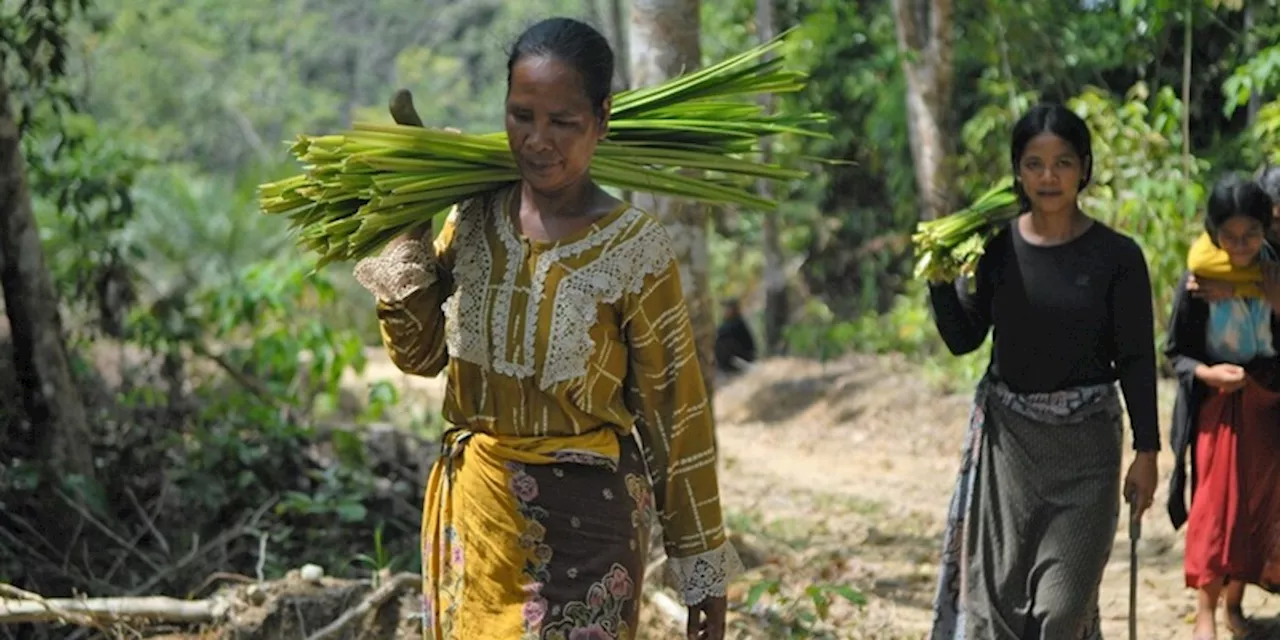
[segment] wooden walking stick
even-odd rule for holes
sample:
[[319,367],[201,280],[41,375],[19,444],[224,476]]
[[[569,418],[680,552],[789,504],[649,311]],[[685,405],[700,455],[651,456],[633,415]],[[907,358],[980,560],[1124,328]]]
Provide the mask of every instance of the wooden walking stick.
[[1137,640],[1137,610],[1136,606],[1138,579],[1138,560],[1137,553],[1138,545],[1141,535],[1141,521],[1136,517],[1137,509],[1137,494],[1130,494],[1129,505],[1129,538],[1130,544],[1129,605],[1128,620],[1129,640]]

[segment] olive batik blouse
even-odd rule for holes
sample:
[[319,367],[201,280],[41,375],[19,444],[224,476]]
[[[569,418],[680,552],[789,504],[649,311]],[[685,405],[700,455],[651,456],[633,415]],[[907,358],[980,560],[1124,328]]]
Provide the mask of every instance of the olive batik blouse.
[[654,218],[625,204],[569,238],[543,243],[518,234],[512,208],[519,190],[509,188],[461,204],[450,214],[432,246],[410,241],[357,266],[357,278],[375,294],[384,343],[396,365],[406,372],[428,376],[447,373],[444,419],[463,428],[499,435],[551,437],[576,435],[599,429],[615,429],[624,437],[638,429],[649,460],[662,518],[667,556],[667,580],[689,603],[724,594],[727,581],[741,569],[740,560],[725,537],[718,487],[713,417],[699,362],[677,263],[665,228]]

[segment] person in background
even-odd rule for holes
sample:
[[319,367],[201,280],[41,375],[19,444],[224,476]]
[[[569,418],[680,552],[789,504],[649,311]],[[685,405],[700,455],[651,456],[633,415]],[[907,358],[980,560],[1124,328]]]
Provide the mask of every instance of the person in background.
[[[1262,295],[1260,285],[1263,276],[1258,265],[1242,268],[1233,267],[1226,252],[1217,247],[1207,233],[1202,233],[1192,245],[1189,260],[1190,275],[1187,281],[1187,288],[1196,296],[1211,302],[1222,300],[1240,295],[1256,297]],[[1275,261],[1280,259],[1280,166],[1274,166],[1267,163],[1258,173],[1256,181],[1272,202],[1272,215],[1261,254],[1263,261]]]
[[715,348],[716,367],[724,373],[735,374],[741,372],[756,359],[756,346],[751,331],[742,315],[738,299],[731,298],[722,302],[722,319],[716,333]]
[[[1280,333],[1274,300],[1280,301],[1280,264],[1262,261],[1264,238],[1273,222],[1273,202],[1257,183],[1229,175],[1216,183],[1209,199],[1204,227],[1214,247],[1228,256],[1230,268],[1261,270],[1263,281],[1258,295],[1241,294],[1210,301],[1190,293],[1185,284],[1196,259],[1204,259],[1204,252],[1189,252],[1189,269],[1176,290],[1165,351],[1179,381],[1170,442],[1177,462],[1170,482],[1169,513],[1174,529],[1187,525],[1184,564],[1186,587],[1197,590],[1197,612],[1193,640],[1215,640],[1217,628],[1215,616],[1220,597],[1224,594],[1228,625],[1234,636],[1248,635],[1249,628],[1241,607],[1246,584],[1256,584],[1275,591],[1280,585],[1280,434],[1280,360],[1275,339]],[[1192,477],[1190,512],[1186,506],[1186,478]]]
[[1123,453],[1123,417],[1117,380],[1127,405],[1136,453],[1122,487],[1138,519],[1150,507],[1157,482],[1156,456],[1160,445],[1157,423],[1155,338],[1150,281],[1144,256],[1137,243],[1079,209],[1077,195],[1090,181],[1093,159],[1087,123],[1060,103],[1033,106],[1016,124],[1012,133],[1011,160],[1023,212],[991,238],[977,267],[974,294],[965,282],[930,283],[930,297],[938,330],[953,355],[973,352],[993,333],[994,341],[989,369],[977,388],[959,474],[947,520],[930,640],[1076,640],[1100,638],[1099,587],[1118,527]]
[[667,580],[688,608],[688,640],[723,640],[727,585],[743,568],[725,532],[719,494],[713,419],[670,237],[658,220],[612,197],[592,180],[589,170],[594,151],[608,130],[615,57],[603,35],[582,22],[558,18],[537,23],[521,35],[509,56],[505,128],[521,180],[513,186],[464,202],[453,210],[433,241],[421,233],[406,235],[356,266],[356,278],[374,294],[384,343],[395,365],[412,375],[447,375],[443,414],[450,424],[425,492],[423,534],[425,638],[435,640],[554,640],[635,637],[653,518],[662,518]]

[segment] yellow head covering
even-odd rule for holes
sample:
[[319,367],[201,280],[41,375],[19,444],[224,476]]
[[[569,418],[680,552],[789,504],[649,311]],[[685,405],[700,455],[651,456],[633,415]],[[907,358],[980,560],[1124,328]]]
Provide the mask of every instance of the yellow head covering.
[[1264,298],[1260,285],[1263,279],[1261,268],[1257,263],[1244,267],[1233,267],[1225,250],[1215,245],[1208,233],[1204,232],[1194,241],[1189,250],[1187,260],[1188,269],[1198,277],[1232,283],[1235,285],[1235,296]]

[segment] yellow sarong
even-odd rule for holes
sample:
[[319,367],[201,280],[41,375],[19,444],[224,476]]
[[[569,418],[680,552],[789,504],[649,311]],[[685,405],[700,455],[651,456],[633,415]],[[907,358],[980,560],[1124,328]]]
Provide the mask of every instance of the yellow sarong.
[[1233,267],[1225,250],[1215,245],[1208,233],[1204,232],[1194,241],[1189,250],[1187,260],[1188,270],[1198,277],[1231,283],[1235,285],[1235,295],[1241,297],[1265,297],[1260,286],[1263,280],[1261,267],[1257,263],[1244,267]]
[[558,437],[498,436],[458,429],[445,435],[442,457],[433,465],[425,498],[423,523],[424,637],[430,640],[567,640],[572,637],[634,639],[651,528],[656,519],[653,497],[639,447],[632,436],[619,436],[613,429],[599,429],[578,436]]

